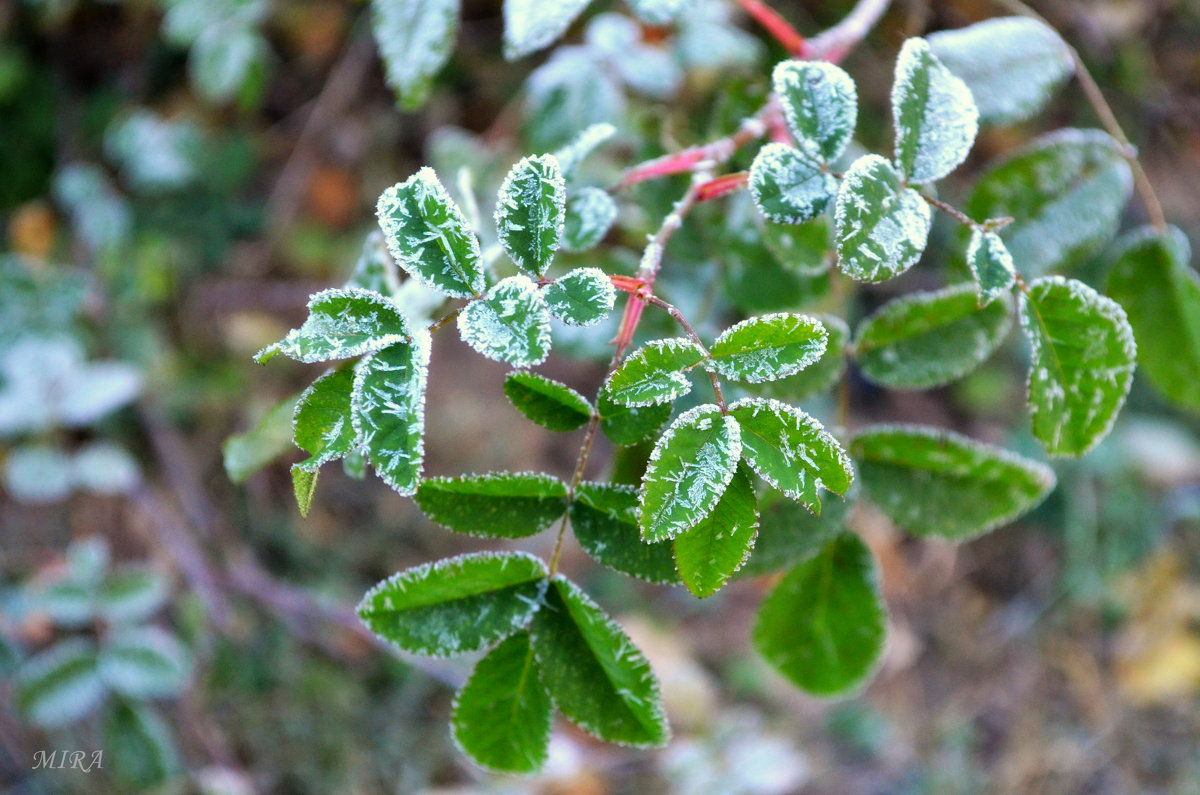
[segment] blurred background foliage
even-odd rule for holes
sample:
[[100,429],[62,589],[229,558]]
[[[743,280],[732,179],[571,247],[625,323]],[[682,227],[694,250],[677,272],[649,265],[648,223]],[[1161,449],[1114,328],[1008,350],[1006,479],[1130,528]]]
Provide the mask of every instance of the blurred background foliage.
[[[862,505],[849,520],[878,555],[894,628],[882,673],[860,698],[828,704],[799,696],[752,655],[747,638],[753,609],[769,582],[751,577],[705,602],[601,571],[570,546],[563,565],[617,616],[660,673],[676,738],[663,752],[624,752],[560,725],[545,774],[535,781],[488,778],[453,752],[446,727],[450,696],[466,665],[401,660],[374,646],[350,611],[367,585],[401,568],[479,546],[437,528],[380,482],[329,471],[308,520],[297,518],[286,465],[266,466],[226,437],[253,428],[289,448],[287,402],[313,375],[299,364],[257,369],[249,355],[299,322],[309,293],[347,280],[371,228],[377,194],[428,162],[449,185],[465,166],[480,196],[489,196],[518,155],[557,148],[590,122],[612,121],[621,132],[588,166],[595,185],[611,182],[625,164],[727,133],[765,97],[770,65],[785,56],[723,0],[700,0],[675,31],[638,26],[618,4],[598,2],[560,48],[512,63],[502,60],[500,2],[467,0],[455,54],[420,112],[401,112],[382,77],[363,4],[330,0],[8,0],[0,2],[0,231],[0,785],[13,792],[648,792],[1199,792],[1200,772],[1200,422],[1166,406],[1139,378],[1116,433],[1083,461],[1057,464],[1061,487],[1026,522],[961,547],[905,539]],[[1036,6],[1081,51],[1135,142],[1171,220],[1200,241],[1200,6],[1186,0],[1046,0]],[[810,240],[781,252],[743,196],[701,207],[673,241],[662,290],[693,315],[830,307],[840,286],[804,270]],[[569,471],[577,439],[534,430],[500,396],[505,368],[471,355],[446,336],[432,364],[428,468],[433,475],[503,468]],[[1034,451],[1021,417],[1024,350],[1012,345],[960,384],[928,393],[891,393],[854,381],[851,419],[923,420]],[[862,143],[886,149],[892,59],[903,38],[1002,13],[986,0],[900,0],[845,65],[860,85]],[[605,247],[571,260],[631,273],[644,238],[682,190],[674,179],[633,190]],[[978,167],[1042,130],[1097,124],[1077,86],[1070,85],[1043,116],[1017,128],[989,129],[945,192],[960,200]],[[953,260],[953,228],[940,220],[923,264],[902,279],[863,292],[858,318],[901,289],[936,285]],[[552,359],[546,372],[579,388],[597,383],[612,327],[555,341],[583,360]],[[16,670],[87,668],[65,704],[17,691]],[[775,3],[802,32],[815,32],[842,18],[849,1]],[[30,770],[39,749],[104,750],[103,770]],[[131,631],[151,650],[124,667],[109,660]],[[639,470],[636,447],[611,462],[618,474]],[[1101,255],[1079,267],[1093,278],[1108,266]]]

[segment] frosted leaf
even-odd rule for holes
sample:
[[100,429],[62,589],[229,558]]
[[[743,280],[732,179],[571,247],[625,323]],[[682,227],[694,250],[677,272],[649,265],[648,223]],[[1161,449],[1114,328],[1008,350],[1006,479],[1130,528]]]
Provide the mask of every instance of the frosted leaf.
[[1009,17],[986,20],[960,29],[934,33],[926,37],[933,52],[950,71],[965,81],[973,96],[982,123],[1009,124],[1029,119],[1043,107],[1050,97],[1074,72],[1074,63],[1068,46],[1055,31],[1040,21],[1025,17]]
[[194,181],[199,176],[199,167],[203,154],[203,141],[199,128],[186,121],[165,120],[149,110],[139,109],[113,122],[105,134],[104,147],[108,156],[119,165],[123,176],[134,188],[150,193],[180,188]]
[[56,201],[65,207],[71,218],[76,232],[85,244],[100,256],[108,255],[118,250],[128,242],[133,226],[133,214],[128,202],[116,189],[102,169],[96,165],[84,163],[69,163],[55,172],[52,191]]
[[531,472],[496,472],[455,478],[431,478],[422,482],[414,499],[423,513],[434,521],[457,532],[486,537],[520,538],[536,534],[550,527],[562,517],[567,508],[567,489],[563,483],[548,475]]
[[516,265],[530,276],[541,277],[550,263],[559,245],[563,230],[566,195],[566,187],[558,161],[552,154],[523,158],[508,173],[499,191],[494,217],[500,240],[505,250]]
[[1129,392],[1135,367],[1136,345],[1124,311],[1116,302],[1099,294],[1079,281],[1052,275],[1033,282],[1021,299],[1021,321],[1032,350],[1028,387],[1028,397],[1034,434],[1052,455],[1079,456],[1089,451],[1108,434]]
[[989,169],[980,180],[963,210],[973,218],[1013,217],[1013,221],[999,232],[1018,268],[1027,280],[1075,264],[1094,253],[1117,233],[1121,214],[1132,192],[1132,175],[1119,144],[1104,132],[1067,129],[1043,136]]
[[753,394],[777,399],[786,403],[797,404],[815,395],[833,388],[844,375],[847,348],[850,338],[850,331],[844,320],[834,315],[821,314],[815,316],[822,324],[828,336],[824,354],[815,362],[798,373],[779,380],[747,385],[747,390]]
[[532,421],[551,430],[570,431],[585,426],[591,418],[593,410],[587,399],[566,385],[531,371],[513,371],[507,376],[504,385],[504,392],[515,408]]
[[461,339],[482,355],[520,368],[539,364],[547,358],[550,347],[550,319],[545,299],[534,282],[524,275],[516,275],[500,281],[489,290],[485,298],[469,303],[457,318]]
[[759,520],[753,476],[743,464],[738,469],[723,495],[711,512],[697,525],[675,537],[673,541],[674,556],[681,580],[695,597],[704,598],[718,591],[733,574],[748,560],[756,538]]
[[608,483],[584,483],[576,489],[576,495],[569,508],[571,528],[582,549],[595,561],[609,568],[649,582],[660,584],[678,584],[680,580],[674,563],[671,542],[643,543],[638,525],[638,491],[637,487]]
[[882,281],[900,275],[918,261],[926,245],[931,222],[930,208],[913,189],[904,187],[890,163],[879,155],[866,155],[857,160],[846,173],[837,197],[835,221],[837,249],[841,270],[856,280],[871,282]]
[[573,192],[567,202],[562,247],[566,251],[575,252],[587,250],[597,245],[605,236],[615,221],[618,213],[617,205],[610,195],[602,189],[593,187],[586,187]]
[[757,65],[763,57],[764,49],[758,38],[739,28],[731,19],[732,6],[723,0],[698,0],[693,8],[678,20],[675,40],[677,53],[685,66],[711,69],[719,72],[728,69],[742,69]]
[[848,456],[835,439],[813,418],[804,412],[775,400],[759,398],[745,398],[731,405],[730,412],[741,427],[742,455],[758,475],[788,497],[800,503],[816,516],[821,514],[820,490],[824,489],[843,496],[853,482],[853,470]]
[[109,688],[123,695],[138,699],[146,699],[178,694],[187,684],[192,672],[192,660],[186,647],[173,635],[155,626],[125,627],[105,637],[96,665],[100,677]]
[[554,154],[560,165],[564,178],[569,180],[573,177],[581,162],[597,148],[615,135],[616,129],[613,125],[605,122],[590,125],[584,129],[568,144],[557,150]]
[[974,228],[966,251],[967,263],[977,283],[981,304],[987,304],[1010,291],[1015,281],[1015,270],[1011,255],[1000,236],[997,233]]
[[685,373],[704,359],[704,351],[694,342],[684,337],[652,341],[631,355],[606,381],[602,392],[613,402],[626,406],[647,406],[668,402],[688,393],[691,389],[691,382]]
[[598,268],[576,268],[542,289],[547,307],[554,316],[569,325],[582,326],[592,325],[604,319],[612,309],[615,303],[616,291],[609,276]]
[[896,165],[909,183],[922,184],[942,178],[963,162],[970,150],[978,130],[978,112],[967,85],[947,69],[931,51],[928,42],[918,37],[906,40],[897,61],[892,96],[893,119],[896,132]]
[[828,336],[821,322],[809,316],[789,313],[780,313],[749,318],[729,328],[720,335],[711,347],[711,367],[727,379],[755,383],[780,379],[799,372],[815,362],[824,354]]
[[191,50],[188,63],[190,83],[202,98],[214,104],[232,101],[247,83],[266,68],[270,52],[267,42],[256,29],[241,24],[227,23],[207,28],[196,41]]
[[403,316],[414,322],[427,326],[431,324],[433,313],[445,303],[446,299],[445,295],[438,290],[429,286],[420,280],[410,278],[405,280],[393,294],[393,301]]
[[355,447],[356,435],[351,418],[352,408],[352,394],[355,378],[353,369],[346,367],[321,376],[301,394],[293,415],[294,440],[297,447],[310,454],[310,458],[298,465],[313,471],[324,463],[347,455]]
[[644,541],[653,542],[672,538],[695,526],[710,513],[726,489],[735,472],[742,449],[742,437],[738,421],[731,416],[722,414],[717,406],[705,404],[694,408],[680,415],[657,442],[650,456],[642,484],[639,507],[639,523]]
[[162,4],[166,7],[161,30],[165,38],[172,43],[181,46],[190,46],[208,29],[216,25],[231,24],[246,27],[252,27],[264,21],[270,12],[270,4],[264,0],[167,0]]
[[624,120],[626,109],[625,93],[614,70],[588,48],[579,46],[558,47],[548,60],[531,73],[527,85],[528,100],[525,131],[531,148],[538,150],[552,150],[566,144],[574,138],[581,127],[597,124],[616,124]]
[[561,37],[591,0],[503,0],[504,28],[504,56],[510,60],[541,50]]
[[835,161],[841,156],[854,133],[857,121],[858,103],[856,86],[848,74],[838,66],[823,62],[783,61],[776,66],[773,72],[773,86],[782,106],[788,126],[800,147],[825,163]]
[[71,458],[61,451],[50,447],[29,445],[16,448],[9,452],[4,463],[5,488],[13,499],[19,502],[37,504],[56,502],[67,498],[72,491],[74,476]]
[[105,699],[108,691],[96,672],[96,643],[90,639],[76,636],[62,640],[24,662],[13,679],[13,704],[25,719],[43,728],[56,728],[73,722],[93,712]]
[[116,495],[131,493],[141,482],[141,471],[136,461],[128,451],[110,442],[97,441],[86,445],[77,451],[72,461],[73,479],[77,487],[97,494]]
[[837,179],[823,169],[812,156],[794,147],[780,143],[769,143],[760,149],[751,166],[749,181],[750,190],[759,209],[770,220],[781,223],[796,224],[810,220],[821,214],[838,191]]
[[434,78],[450,57],[459,22],[460,0],[371,0],[371,18],[372,28],[384,66],[386,79],[403,107],[413,109],[422,105],[429,93]]
[[470,297],[483,291],[485,283],[479,242],[462,211],[449,195],[431,168],[425,167],[405,181],[387,189],[379,198],[376,212],[390,252],[397,263],[411,276],[453,297]]
[[[354,287],[378,293],[385,296],[393,296],[401,286],[394,262],[387,250],[381,230],[375,230],[368,234],[350,277],[344,286],[349,288]],[[405,312],[405,317],[413,317]]]
[[356,288],[326,289],[311,296],[308,305],[309,316],[301,327],[293,330],[281,341],[266,347],[255,355],[255,360],[263,364],[280,353],[298,361],[309,363],[350,358],[381,349],[408,338],[409,324],[392,301],[376,293]]
[[628,4],[638,18],[647,24],[659,26],[667,24],[675,20],[694,3],[694,0],[627,0]]
[[423,467],[425,395],[430,354],[430,338],[427,331],[415,332],[411,343],[397,343],[362,360],[355,367],[351,416],[357,443],[379,476],[398,493],[408,496],[416,493]]
[[660,47],[644,43],[641,28],[633,19],[613,13],[604,13],[596,16],[589,22],[585,35],[586,44],[615,69],[625,84],[634,91],[650,98],[663,100],[668,99],[676,93],[684,77],[682,70],[668,52]]

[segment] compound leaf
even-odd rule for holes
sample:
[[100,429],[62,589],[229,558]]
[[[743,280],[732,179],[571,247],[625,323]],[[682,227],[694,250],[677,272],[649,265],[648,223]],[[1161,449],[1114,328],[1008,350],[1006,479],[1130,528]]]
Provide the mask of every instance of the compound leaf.
[[622,446],[635,445],[655,437],[672,414],[672,407],[670,403],[631,407],[613,401],[605,391],[601,391],[597,403],[597,409],[601,417],[601,431],[615,444]]
[[727,379],[752,383],[776,380],[795,374],[813,364],[825,353],[828,335],[820,321],[810,316],[787,313],[780,313],[749,318],[727,329],[715,341],[710,352],[711,368]]
[[609,277],[600,268],[586,267],[572,270],[544,288],[542,293],[549,311],[562,322],[575,326],[586,326],[595,324],[608,315],[615,303],[616,291]]
[[838,192],[837,180],[822,167],[812,154],[783,143],[772,142],[767,144],[760,149],[751,166],[749,180],[750,190],[759,209],[766,218],[779,223],[796,224],[808,221],[820,215]]
[[826,163],[837,160],[845,150],[855,130],[858,110],[857,88],[849,75],[838,66],[823,62],[783,61],[773,69],[773,86],[782,106],[787,124],[799,146]]
[[460,0],[371,0],[372,28],[384,66],[385,75],[400,104],[407,109],[414,109],[422,105],[428,96],[434,78],[450,57],[459,22]]
[[576,498],[570,507],[570,519],[575,536],[586,553],[602,565],[649,582],[660,584],[677,584],[681,581],[676,570],[669,541],[645,543],[641,540],[638,522],[638,490],[631,486],[602,483],[582,483],[576,491]]
[[858,281],[877,282],[898,276],[917,262],[926,246],[931,220],[930,208],[915,190],[903,186],[898,175],[887,160],[874,154],[859,157],[845,174],[837,199],[835,217],[837,250],[841,270]]
[[280,353],[297,361],[310,363],[357,357],[407,339],[410,333],[408,323],[392,301],[376,293],[356,288],[322,290],[311,297],[308,304],[308,317],[302,326],[289,332],[284,339],[265,348],[255,355],[256,362],[264,363]]
[[715,594],[747,560],[755,541],[759,521],[753,476],[745,466],[739,466],[729,485],[711,512],[695,526],[676,536],[673,541],[675,563],[684,584],[693,595],[702,598]]
[[144,699],[178,694],[187,684],[192,670],[190,654],[180,641],[168,632],[152,625],[124,629],[114,633],[104,641],[98,657],[97,668],[100,677],[109,688],[132,698]]
[[533,535],[549,527],[565,513],[567,492],[564,484],[549,475],[528,472],[524,473],[494,473],[453,478],[432,478],[422,482],[414,497],[417,505],[430,519],[453,530],[480,536],[517,538]]
[[1012,257],[998,233],[976,228],[972,230],[966,253],[968,266],[977,284],[981,304],[989,304],[997,298],[1010,291],[1015,281],[1015,268]]
[[592,407],[584,397],[566,385],[532,372],[516,371],[507,376],[503,391],[515,407],[530,420],[549,429],[559,431],[569,431],[584,426],[591,417]]
[[379,476],[401,495],[412,495],[416,490],[423,467],[424,441],[424,408],[430,350],[429,333],[423,330],[414,335],[412,342],[392,346],[363,360],[356,366],[351,416],[358,443]]
[[61,641],[24,662],[14,678],[14,704],[25,719],[43,728],[56,728],[73,722],[93,712],[104,700],[107,690],[97,671],[97,651],[93,641],[80,637],[72,637]]
[[911,184],[924,184],[944,177],[964,161],[974,141],[978,128],[978,112],[970,90],[964,82],[949,71],[933,53],[928,42],[920,38],[910,38],[905,42],[897,59],[892,96],[892,107],[896,136],[896,166]]
[[522,158],[508,173],[500,188],[494,215],[500,241],[506,252],[516,265],[530,276],[541,277],[550,263],[559,246],[563,231],[566,196],[566,186],[559,163],[553,154]]
[[693,341],[682,337],[652,341],[634,353],[612,374],[604,385],[603,392],[612,402],[627,406],[646,406],[673,401],[691,390],[691,382],[685,373],[704,359],[704,351]]

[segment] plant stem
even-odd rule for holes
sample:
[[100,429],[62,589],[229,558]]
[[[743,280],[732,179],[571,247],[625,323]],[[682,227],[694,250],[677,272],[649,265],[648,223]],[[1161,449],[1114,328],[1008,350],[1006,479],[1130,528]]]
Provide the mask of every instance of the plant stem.
[[738,4],[777,41],[789,52],[798,57],[806,57],[808,48],[807,43],[802,35],[780,14],[761,0],[737,0]]
[[974,228],[981,228],[983,224],[976,222],[956,207],[936,198],[922,192],[918,191],[918,194],[930,205],[946,213],[962,224]]
[[809,39],[807,43],[806,57],[812,60],[825,60],[836,64],[867,35],[888,8],[891,0],[860,0],[851,12],[836,25],[815,37]]
[[611,190],[617,191],[647,180],[697,170],[708,170],[732,157],[737,150],[746,144],[763,136],[767,130],[766,117],[774,112],[772,104],[767,102],[753,115],[743,120],[737,131],[720,139],[648,160],[629,168]]
[[[701,350],[706,359],[711,358],[711,354],[705,345],[702,339],[679,309],[673,305],[653,295],[648,295],[644,297],[648,303],[664,310],[678,323],[688,336]],[[713,388],[715,401],[721,410],[722,414],[727,414],[728,410],[720,384],[719,378],[715,372],[707,370],[708,375]]]

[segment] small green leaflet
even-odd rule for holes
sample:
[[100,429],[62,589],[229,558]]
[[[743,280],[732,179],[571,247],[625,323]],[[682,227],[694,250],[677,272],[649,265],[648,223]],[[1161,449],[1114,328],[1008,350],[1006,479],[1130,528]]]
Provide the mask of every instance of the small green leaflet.
[[585,187],[573,191],[567,201],[562,242],[562,249],[572,252],[585,251],[598,245],[608,232],[618,215],[618,207],[610,195],[602,189],[593,187]]
[[867,496],[899,527],[918,536],[931,536],[957,541],[972,538],[1014,521],[1037,506],[1055,488],[1054,472],[1043,464],[951,432],[922,426],[882,425],[862,429],[851,442],[851,452],[859,462],[863,488]]
[[828,335],[820,321],[812,317],[798,314],[780,313],[749,318],[729,328],[718,337],[710,350],[710,366],[725,379],[755,383],[780,379],[797,373],[814,363],[825,353]]
[[512,634],[527,624],[539,607],[546,583],[547,568],[542,561],[525,553],[476,553],[443,560],[407,570],[379,583],[365,595],[357,610],[365,625],[380,638],[406,651],[427,656],[446,657],[480,650]]
[[650,456],[640,492],[639,524],[644,542],[654,542],[672,538],[696,525],[712,510],[732,479],[742,450],[741,433],[738,422],[731,416],[722,414],[716,405],[704,404],[681,414],[657,442]]
[[659,684],[645,658],[618,626],[579,588],[562,577],[555,577],[545,595],[545,603],[534,617],[530,629],[543,683],[560,711],[573,723],[592,735],[609,742],[638,747],[657,747],[667,744],[669,731],[662,705]]
[[550,348],[550,319],[544,297],[532,280],[522,274],[503,279],[490,289],[484,299],[469,302],[457,318],[461,339],[483,356],[518,367],[538,365],[547,358]]
[[926,389],[950,383],[969,373],[990,356],[1006,337],[1011,325],[1012,301],[1005,299],[979,308],[974,284],[964,283],[931,292],[907,294],[888,302],[859,325],[854,345],[855,362],[868,379],[885,387],[905,389]]
[[319,476],[319,468],[307,468],[297,464],[292,466],[291,471],[293,486],[293,492],[301,518],[307,518],[313,503]]
[[395,345],[360,361],[355,369],[351,416],[358,443],[379,476],[401,495],[412,495],[418,486],[423,466],[424,442],[424,404],[430,354],[429,333],[423,330],[414,335],[412,343]]
[[835,215],[837,253],[842,271],[856,280],[870,282],[887,280],[903,273],[918,261],[926,246],[931,220],[930,208],[915,190],[903,186],[891,164],[880,156],[871,154],[859,158],[845,174],[837,199]]
[[96,595],[97,614],[109,624],[125,624],[146,620],[162,607],[169,595],[169,588],[165,577],[152,569],[132,566],[123,566],[110,573],[100,585]]
[[118,792],[143,792],[161,790],[164,782],[183,771],[171,728],[155,709],[148,704],[125,700],[114,700],[106,710],[103,723],[103,747],[106,754],[123,761],[112,771]]
[[1132,192],[1132,176],[1119,144],[1104,132],[1068,129],[1043,136],[992,167],[982,176],[963,209],[972,219],[1011,217],[1013,221],[999,232],[1018,269],[1028,280],[1074,264],[1098,250],[1116,234],[1121,214]]
[[31,602],[35,610],[44,614],[57,625],[73,628],[86,626],[94,619],[96,612],[94,585],[72,574],[34,587],[30,591]]
[[584,426],[591,417],[592,409],[587,400],[577,392],[564,384],[529,371],[517,371],[509,374],[504,382],[504,392],[515,407],[530,420],[549,429],[559,431],[569,431]]
[[927,39],[933,52],[945,66],[967,84],[978,108],[981,124],[1011,124],[1029,119],[1040,111],[1051,96],[1074,72],[1074,65],[1069,48],[1055,31],[1040,21],[1025,17],[992,18],[964,28],[930,34]]
[[321,376],[303,392],[297,404],[293,417],[294,441],[299,448],[311,455],[298,466],[312,472],[325,462],[339,458],[350,452],[354,445],[355,435],[351,419],[351,397],[355,376],[353,368],[345,367]]
[[858,110],[858,98],[855,84],[848,74],[838,66],[823,62],[782,61],[773,69],[773,87],[780,100],[788,126],[800,147],[827,164],[837,160],[845,150],[855,130]]
[[601,417],[601,431],[615,444],[622,446],[635,445],[655,437],[672,414],[672,406],[669,402],[650,406],[630,407],[615,402],[602,390],[597,400],[597,409]]
[[970,150],[978,130],[978,112],[970,91],[966,84],[947,69],[932,52],[928,42],[920,38],[910,38],[905,42],[897,59],[892,96],[892,107],[896,136],[895,158],[897,167],[909,184],[922,184],[941,179],[963,162]]
[[684,372],[704,360],[704,351],[693,341],[683,338],[672,338],[651,342],[631,355],[609,378],[604,385],[603,392],[613,402],[628,406],[646,406],[673,401],[691,390],[691,382]]
[[1012,258],[1002,239],[997,233],[976,228],[972,230],[966,253],[968,266],[977,284],[981,304],[989,304],[997,298],[1010,291],[1015,281],[1015,269]]
[[504,57],[513,60],[543,49],[561,37],[591,0],[504,0],[503,6],[504,26]]
[[856,535],[842,534],[809,560],[796,566],[780,581],[762,604],[753,629],[753,641],[760,655],[801,690],[816,696],[844,696],[867,682],[881,658],[887,635],[887,612],[881,598],[875,564],[869,550]]
[[415,495],[416,504],[430,519],[453,530],[480,536],[516,538],[533,535],[549,527],[565,513],[567,490],[561,482],[551,476],[537,473],[510,473],[504,472],[453,478],[432,478],[423,482]]
[[478,662],[471,676],[455,698],[451,723],[455,743],[474,761],[489,770],[512,773],[533,773],[541,768],[546,759],[553,714],[553,703],[541,681],[528,632],[521,631],[500,643]]
[[569,180],[573,178],[581,163],[598,147],[614,136],[618,130],[610,123],[603,122],[590,125],[578,133],[572,141],[555,152],[555,156],[560,164],[564,177]]
[[742,455],[758,475],[790,498],[799,502],[818,516],[821,511],[820,489],[824,488],[839,495],[845,494],[853,479],[853,471],[848,456],[835,439],[814,419],[802,411],[774,400],[758,398],[745,398],[731,405],[730,412],[741,428]]
[[779,264],[799,275],[807,277],[816,277],[825,274],[830,268],[832,258],[826,255],[830,248],[829,227],[823,217],[800,225],[780,224],[764,220],[762,231],[762,242]]
[[150,626],[123,629],[106,638],[100,650],[97,662],[97,671],[103,682],[114,691],[133,698],[145,699],[177,694],[188,684],[192,667],[190,655],[180,641],[164,630]]
[[814,219],[822,213],[837,193],[837,181],[811,154],[786,144],[773,142],[767,144],[760,149],[750,168],[749,187],[756,204],[765,217],[778,223],[797,224]]
[[396,262],[413,278],[452,297],[466,298],[479,295],[485,288],[484,272],[479,242],[464,214],[440,182],[432,169],[425,167],[405,181],[389,188],[379,197],[376,213],[389,250]]
[[638,522],[638,493],[635,487],[606,483],[581,483],[576,492],[576,498],[570,507],[570,518],[573,531],[582,548],[593,559],[605,566],[649,582],[660,584],[678,584],[680,580],[675,565],[670,541],[645,543],[641,540]]
[[826,330],[827,340],[825,352],[817,361],[800,372],[780,380],[748,385],[747,390],[759,396],[773,398],[789,403],[797,403],[830,389],[838,383],[844,371],[846,349],[850,336],[849,328],[841,318],[831,315],[815,315]]
[[586,267],[572,270],[544,288],[542,292],[548,309],[557,318],[568,325],[579,326],[593,325],[606,317],[615,305],[616,291],[608,275],[596,267]]
[[1139,361],[1150,382],[1172,402],[1194,410],[1200,410],[1200,279],[1190,265],[1190,245],[1180,229],[1171,226],[1165,233],[1147,227],[1132,233],[1122,240],[1108,282],[1108,293],[1126,310],[1137,344]]
[[460,0],[371,0],[371,13],[372,28],[384,65],[387,81],[394,91],[401,106],[410,110],[421,106],[428,96],[434,78],[450,57],[458,26]]
[[23,663],[14,679],[13,703],[24,718],[43,728],[56,728],[73,722],[91,713],[106,697],[106,688],[97,671],[97,651],[93,640],[77,637],[72,637],[61,641]]
[[566,187],[558,161],[552,154],[523,158],[510,170],[500,188],[495,209],[494,218],[501,243],[509,256],[518,267],[531,277],[541,277],[550,263],[559,246],[563,230],[566,196]]
[[711,512],[697,525],[675,537],[673,541],[675,561],[681,579],[690,592],[699,598],[707,597],[717,592],[748,559],[755,541],[759,521],[753,476],[744,465],[739,466],[729,485]]
[[292,420],[300,395],[293,395],[269,408],[251,428],[242,433],[231,436],[222,444],[223,464],[227,475],[233,483],[239,484],[293,447],[294,430]]
[[388,252],[381,230],[376,229],[367,235],[358,260],[350,277],[344,287],[355,287],[393,297],[401,285],[394,262]]
[[1081,282],[1053,276],[1034,281],[1021,299],[1021,321],[1032,350],[1028,394],[1034,434],[1052,455],[1081,456],[1107,435],[1131,387],[1136,359],[1136,345],[1124,311],[1116,302],[1102,296]]
[[410,333],[408,323],[392,301],[376,293],[355,288],[325,290],[312,295],[308,303],[308,317],[302,326],[289,332],[283,340],[266,347],[255,355],[256,362],[264,363],[280,353],[297,361],[311,363],[356,357],[407,339]]
[[845,500],[833,500],[824,505],[821,516],[813,516],[807,509],[778,492],[770,489],[759,500],[759,528],[751,556],[734,576],[741,578],[770,574],[792,566],[815,555],[843,530],[857,491],[853,486]]

